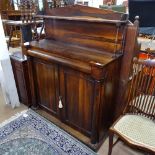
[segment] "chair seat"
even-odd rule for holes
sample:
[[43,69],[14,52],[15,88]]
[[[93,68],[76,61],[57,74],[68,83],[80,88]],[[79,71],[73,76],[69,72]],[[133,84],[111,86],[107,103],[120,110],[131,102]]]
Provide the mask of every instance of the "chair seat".
[[134,143],[139,144],[139,145],[150,149],[155,151],[155,122],[143,116],[137,115],[125,115],[115,124],[113,128],[116,132],[120,134],[125,138],[126,138]]

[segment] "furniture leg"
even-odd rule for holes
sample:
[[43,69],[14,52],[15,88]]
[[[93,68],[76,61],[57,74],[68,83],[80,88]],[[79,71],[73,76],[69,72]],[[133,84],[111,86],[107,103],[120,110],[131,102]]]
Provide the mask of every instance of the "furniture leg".
[[109,137],[109,148],[108,155],[111,155],[113,146],[113,140],[114,132],[113,134],[110,130]]

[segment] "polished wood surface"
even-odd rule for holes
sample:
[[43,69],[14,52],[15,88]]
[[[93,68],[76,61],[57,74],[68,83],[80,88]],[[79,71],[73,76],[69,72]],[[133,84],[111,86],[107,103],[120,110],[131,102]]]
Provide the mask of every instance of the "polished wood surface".
[[[125,107],[125,97],[123,96],[127,95],[125,93],[129,83],[128,80],[129,77],[131,72],[130,67],[131,69],[132,61],[133,57],[138,57],[138,52],[140,51],[140,47],[137,46],[141,46],[137,44],[137,39],[139,31],[139,24],[138,17],[133,24],[129,24],[127,28],[126,34],[126,38],[124,50],[124,53],[121,64],[121,69],[120,73],[119,86],[118,93],[116,101],[120,106],[121,107],[117,106],[115,115],[115,119],[116,119],[122,114],[123,110]],[[133,37],[131,40],[131,36]]]
[[[28,50],[28,57],[32,64],[30,64],[33,69],[33,73],[32,74],[33,78],[33,82],[34,92],[36,97],[34,102],[34,106],[39,105],[58,117],[64,122],[73,127],[77,129],[86,135],[92,138],[92,142],[96,142],[96,140],[105,136],[106,132],[104,132],[109,126],[113,116],[108,113],[113,111],[112,107],[114,107],[111,102],[115,99],[115,95],[113,93],[116,89],[119,76],[115,76],[113,79],[113,75],[119,75],[120,61],[121,57],[112,61],[111,64],[105,67],[104,66],[99,66],[100,68],[93,63],[90,71],[85,73],[82,69],[78,71],[78,68],[75,69],[70,62],[70,66],[62,61],[52,61],[51,56],[46,51],[46,55],[41,52],[36,51],[38,55],[33,55],[33,50]],[[63,108],[59,110],[58,105],[61,97]],[[29,57],[33,57],[32,61]],[[67,61],[75,61],[71,59]],[[45,61],[44,56],[46,59]]]
[[48,9],[46,11],[46,15],[41,17],[44,17],[45,25],[46,39],[37,41],[30,42],[25,53],[27,55],[29,68],[30,80],[33,108],[37,108],[39,106],[53,115],[66,124],[81,132],[90,138],[92,143],[98,143],[105,137],[109,127],[112,123],[116,107],[117,106],[115,102],[119,82],[121,63],[124,50],[124,46],[127,24],[128,24],[127,19],[125,14],[122,14],[111,11],[92,8],[76,5],[78,6],[70,6],[62,8]]
[[110,10],[104,10],[92,7],[83,6],[79,5],[76,5],[58,8],[52,9],[48,8],[48,7],[46,4],[45,15],[56,16],[69,17],[73,16],[71,17],[77,16],[81,17],[85,16],[90,17],[106,19],[111,20],[126,20],[127,18],[127,14],[123,14],[118,12],[114,12]]
[[14,54],[10,56],[12,66],[15,79],[16,84],[19,97],[20,102],[28,106],[31,106],[31,100],[30,85],[29,81],[28,66],[27,61],[26,59],[22,59],[22,54],[19,52],[18,52],[14,53]]
[[[60,85],[61,87],[60,92],[64,106],[63,119],[65,118],[65,121],[72,126],[76,127],[77,128],[82,131],[88,135],[90,135],[91,131],[91,125],[93,105],[93,98],[94,94],[93,93],[94,85],[94,81],[89,77],[77,71],[71,69],[65,68],[60,68]],[[74,81],[74,83],[69,82],[71,81]]]
[[[61,8],[50,9],[46,8],[46,15],[42,16],[44,18],[46,26],[45,27],[45,32],[48,39],[58,40],[66,43],[78,45],[84,47],[92,48],[100,50],[105,50],[109,52],[115,52],[120,51],[121,48],[122,50],[122,45],[123,37],[125,32],[124,28],[128,20],[128,16],[125,14],[120,13],[111,11],[112,10],[105,10],[89,7],[77,5],[73,5],[75,6],[69,6]],[[67,10],[69,9],[70,11]]]
[[46,108],[51,112],[56,115],[58,110],[57,109],[57,104],[56,104],[58,101],[58,79],[55,77],[58,77],[58,69],[57,65],[53,64],[49,64],[45,63],[42,61],[34,60],[34,69],[35,73],[34,78],[37,80],[35,81],[37,92],[38,100],[38,104],[39,104],[45,108]]
[[65,16],[66,17],[62,16],[56,16],[42,15],[37,15],[34,17],[38,18],[51,19],[67,20],[78,21],[92,22],[111,23],[125,23],[128,21],[126,20],[111,19],[105,19],[97,17],[82,16],[67,16],[69,17]]
[[[122,46],[121,45],[123,37],[122,34],[124,31],[123,27],[117,27],[116,24],[112,25],[114,24],[105,23],[107,24],[102,23],[94,23],[90,22],[91,23],[76,21],[67,21],[59,20],[55,23],[51,21],[53,20],[47,20],[46,22],[47,26],[45,28],[47,38],[51,39],[60,40],[60,41],[85,47],[92,48],[99,50],[105,50],[112,53],[116,52],[120,50]],[[118,30],[118,36],[116,41],[117,32]],[[52,31],[52,29],[55,29],[55,31]],[[102,24],[103,24],[105,25],[103,26]],[[72,27],[69,26],[72,25]]]
[[[124,27],[127,22],[128,18],[126,14],[117,13],[109,10],[104,10],[93,8],[82,6],[74,5],[76,6],[69,6],[64,8],[54,9],[49,10],[46,16],[41,16],[44,18],[46,26],[45,29],[46,34],[48,39],[60,40],[61,41],[67,43],[79,45],[83,47],[93,48],[95,49],[102,50],[106,50],[109,52],[115,52],[119,51],[122,47],[122,43],[124,32]],[[69,13],[68,9],[70,9]],[[63,11],[63,16],[62,14]]]
[[[103,65],[108,63],[114,60],[115,59],[114,54],[106,52],[107,51],[101,51],[88,48],[81,47],[76,45],[68,44],[64,42],[57,41],[55,40],[44,39],[39,41],[34,41],[30,43],[31,49],[30,48],[31,52],[30,51],[26,51],[32,53],[37,55],[37,51],[35,54],[35,52],[33,53],[33,51],[38,50],[38,52],[43,52],[39,49],[44,50],[46,56],[46,54],[47,54],[52,57],[52,56],[59,55],[59,58],[63,58],[61,59],[68,57],[69,59],[78,60],[82,61],[82,62],[87,64],[88,66],[91,61],[96,62],[97,62]],[[46,57],[45,59],[47,59]],[[80,64],[79,65],[80,67]]]

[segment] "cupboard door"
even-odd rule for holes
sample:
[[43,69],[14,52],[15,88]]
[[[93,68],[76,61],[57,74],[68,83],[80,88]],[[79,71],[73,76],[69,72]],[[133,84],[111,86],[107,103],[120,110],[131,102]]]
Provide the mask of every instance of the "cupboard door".
[[71,70],[72,69],[66,69],[60,68],[60,93],[62,97],[62,103],[64,104],[63,111],[63,117],[65,118],[65,122],[74,127],[77,128],[85,134],[89,136],[90,136],[92,127],[92,120],[93,108],[94,82],[90,77],[80,72]]
[[38,60],[34,60],[34,69],[35,79],[34,77],[36,91],[37,93],[37,100],[38,104],[54,114],[57,115],[58,109],[57,111],[58,95],[58,66],[54,64],[48,64]]

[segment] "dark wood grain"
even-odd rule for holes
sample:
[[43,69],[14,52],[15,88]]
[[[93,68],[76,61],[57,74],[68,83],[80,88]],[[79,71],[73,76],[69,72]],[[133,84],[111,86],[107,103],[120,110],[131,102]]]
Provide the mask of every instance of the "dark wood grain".
[[[119,28],[115,25],[106,23],[103,24],[99,23],[93,24],[95,23],[91,23],[76,21],[72,21],[56,20],[58,21],[48,19],[45,22],[47,25],[45,29],[47,38],[50,39],[58,40],[77,45],[80,45],[84,47],[92,48],[105,51],[111,52],[113,53],[120,50],[121,48],[122,42],[122,38],[123,28],[121,25]],[[117,27],[119,30],[117,44],[117,50],[115,44],[117,32]],[[54,28],[54,32],[53,30]]]
[[[110,10],[105,10],[94,8],[83,6],[76,5],[72,6],[69,6],[61,8],[49,9],[46,10],[46,15],[40,16],[44,18],[46,27],[45,25],[46,38],[71,44],[78,45],[85,47],[96,49],[114,53],[116,52],[120,52],[122,48],[122,44],[124,35],[124,27],[128,21],[128,17],[124,14],[115,12]],[[68,9],[70,10],[68,13]]]
[[10,56],[12,66],[15,79],[16,84],[19,97],[20,102],[28,106],[31,106],[31,100],[32,96],[31,98],[30,87],[29,78],[28,67],[27,60],[23,60],[22,57],[21,53],[19,53],[17,52]]
[[[88,76],[77,71],[65,68],[61,68],[60,71],[60,78],[63,79],[60,83],[61,88],[64,92],[61,91],[63,94],[60,96],[64,96],[63,100],[65,105],[65,121],[69,124],[76,127],[77,128],[82,131],[86,134],[90,136],[92,123],[91,125],[92,115],[93,103],[94,81]],[[70,81],[75,81],[73,82]]]
[[36,81],[35,82],[35,86],[37,90],[38,102],[38,104],[39,104],[45,108],[46,108],[51,112],[56,115],[57,114],[58,92],[58,88],[57,90],[58,84],[57,85],[58,81],[58,68],[55,64],[51,65],[43,62],[42,60],[41,62],[38,60],[34,60],[34,64],[33,62],[34,67],[33,72],[35,73],[34,77]]
[[129,17],[125,14],[119,13],[120,12],[115,12],[111,10],[105,10],[92,7],[77,5],[72,5],[74,6],[61,7],[63,8],[48,9],[46,6],[46,13],[45,13],[46,15],[55,16],[60,16],[64,17],[71,16],[69,17],[76,16],[82,17],[84,16],[97,18],[101,18],[111,20],[125,20]]
[[37,97],[37,92],[35,87],[35,83],[33,73],[33,68],[34,70],[33,63],[33,58],[29,56],[27,56],[28,68],[29,72],[30,86],[31,89],[30,90],[32,98],[31,103],[32,105],[32,109],[37,109],[38,107],[37,98],[36,95]]
[[[107,130],[112,119],[113,115],[108,114],[113,111],[115,96],[113,93],[116,89],[118,85],[119,74],[121,55],[117,58],[108,57],[105,56],[104,64],[100,64],[101,56],[96,58],[96,62],[90,61],[92,57],[87,56],[89,60],[83,58],[85,55],[85,53],[81,54],[81,59],[77,57],[78,61],[74,58],[73,54],[71,59],[69,56],[67,58],[67,51],[62,57],[59,50],[58,54],[57,52],[52,50],[47,52],[43,51],[43,46],[40,51],[38,46],[31,46],[31,50],[26,51],[28,55],[38,59],[32,60],[33,66],[33,73],[32,75],[34,79],[34,91],[39,93],[36,97],[37,104],[39,104],[48,110],[48,111],[53,113],[53,109],[49,105],[54,104],[54,109],[57,105],[57,112],[58,116],[62,121],[76,129],[80,131],[91,138],[92,144],[97,142],[104,137]],[[61,97],[63,108],[58,110],[58,98]],[[83,70],[82,62],[85,62],[85,66],[88,70]],[[94,52],[94,57],[98,53]],[[55,82],[55,80],[58,75],[58,78]],[[76,64],[76,68],[74,65]],[[79,64],[76,63],[80,62]]]
[[119,104],[116,105],[116,97],[118,89],[120,74],[121,63],[123,55],[126,36],[127,19],[124,14],[118,13],[111,11],[79,6],[68,6],[70,7],[59,8],[51,9],[53,10],[46,9],[46,16],[42,16],[45,22],[46,39],[38,41],[31,42],[30,45],[25,53],[28,57],[30,70],[31,85],[34,107],[40,106],[56,117],[64,123],[81,132],[90,138],[93,144],[100,142],[105,137],[109,127],[112,123],[116,108]]
[[[117,107],[116,114],[116,118],[120,116],[122,113],[125,106],[125,99],[124,94],[125,96],[125,90],[127,89],[128,83],[128,79],[130,75],[130,70],[132,63],[133,56],[134,57],[138,57],[138,51],[140,51],[141,50],[137,48],[138,43],[137,42],[137,38],[139,30],[139,23],[137,19],[134,24],[128,25],[126,33],[126,40],[124,50],[125,54],[123,56],[121,67],[121,74],[119,82],[119,86],[117,98],[117,104],[121,104],[120,107]],[[131,40],[131,36],[133,37]]]
[[[113,53],[108,53],[105,49],[104,51],[88,48],[83,47],[62,42],[53,40],[51,39],[45,39],[38,41],[34,41],[30,43],[31,51],[30,53],[32,54],[34,52],[31,52],[37,50],[39,54],[39,52],[43,52],[42,53],[44,52],[44,54],[50,56],[54,56],[59,55],[59,58],[64,58],[68,57],[69,59],[78,60],[79,60],[85,63],[90,63],[91,61],[96,62],[97,62],[103,65],[108,63],[109,62],[110,62],[117,58],[115,58]],[[33,54],[35,55],[36,54],[37,56],[37,52]],[[48,60],[47,58],[44,59]],[[28,50],[27,52],[29,52]]]
[[49,15],[51,16],[47,15],[38,15],[34,16],[37,18],[50,19],[57,20],[61,20],[76,21],[91,22],[95,23],[93,22],[98,23],[111,23],[115,24],[119,23],[120,24],[124,24],[128,22],[127,20],[110,19],[96,18],[98,17],[94,18],[96,17],[82,16],[70,16],[72,17],[68,16],[70,17],[64,16],[53,16]]

